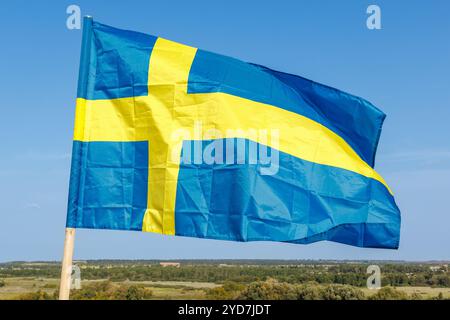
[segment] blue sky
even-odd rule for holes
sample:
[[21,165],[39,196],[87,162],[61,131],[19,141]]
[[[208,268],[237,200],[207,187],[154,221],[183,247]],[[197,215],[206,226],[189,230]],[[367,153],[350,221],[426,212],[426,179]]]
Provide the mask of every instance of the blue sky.
[[[276,243],[243,243],[161,236],[147,233],[94,230],[77,230],[75,258],[278,258],[301,259],[397,259],[413,260],[450,259],[450,98],[450,1],[276,1],[266,4],[261,1],[125,1],[119,4],[111,1],[2,1],[0,5],[1,18],[0,81],[1,94],[0,141],[0,261],[21,260],[59,260],[62,254],[80,45],[82,31],[66,29],[66,7],[71,4],[79,5],[83,15],[88,14],[103,23],[117,27],[149,33],[305,77],[366,98],[385,112],[387,116],[378,151],[376,168],[385,178],[393,190],[402,213],[402,228],[400,250],[364,249],[326,242],[306,246]],[[382,30],[367,30],[366,25],[366,9],[369,4],[379,4],[382,14]]]

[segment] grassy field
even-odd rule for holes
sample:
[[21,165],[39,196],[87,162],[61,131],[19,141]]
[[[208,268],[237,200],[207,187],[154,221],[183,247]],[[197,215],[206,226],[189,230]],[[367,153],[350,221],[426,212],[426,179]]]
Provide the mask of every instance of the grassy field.
[[0,287],[0,299],[4,300],[7,299],[13,299],[22,294],[33,292],[40,290],[44,291],[50,294],[53,294],[59,284],[59,279],[32,278],[9,278],[4,280],[6,286]]
[[[202,299],[206,298],[206,289],[214,288],[220,286],[219,284],[205,282],[179,281],[125,281],[116,283],[121,284],[130,284],[141,285],[153,291],[153,299],[157,300],[162,299]],[[59,279],[47,278],[21,277],[5,278],[5,286],[0,288],[0,300],[15,299],[24,294],[41,290],[46,292],[51,295],[55,292],[59,284]],[[450,299],[450,288],[413,287],[398,287],[396,288],[409,294],[417,293],[420,297],[425,299],[435,297],[441,292],[444,298]],[[376,293],[378,290],[371,290],[364,288],[364,294],[368,297]],[[95,282],[104,281],[102,280],[82,280],[82,286],[88,285]]]
[[440,293],[442,293],[443,297],[447,299],[450,299],[450,288],[441,288],[421,287],[397,287],[397,289],[401,290],[409,294],[418,293],[422,298],[426,298],[425,299],[437,296]]
[[[205,298],[205,289],[217,287],[218,285],[213,283],[197,282],[165,281],[141,281],[126,281],[117,283],[130,284],[135,284],[144,286],[153,291],[153,299],[157,300],[162,299],[200,299]],[[43,291],[51,295],[55,292],[59,285],[59,279],[26,277],[20,278],[18,277],[5,279],[5,286],[0,288],[0,300],[16,299],[21,295],[32,292]],[[82,286],[90,283],[102,281],[104,280],[82,280]]]
[[[423,299],[427,299],[438,296],[440,292],[441,293],[445,299],[450,299],[450,288],[442,288],[422,287],[396,287],[396,289],[403,291],[408,294],[410,295],[414,293],[419,294],[419,296]],[[364,288],[363,290],[365,295],[368,297],[376,293],[377,291],[378,290]]]

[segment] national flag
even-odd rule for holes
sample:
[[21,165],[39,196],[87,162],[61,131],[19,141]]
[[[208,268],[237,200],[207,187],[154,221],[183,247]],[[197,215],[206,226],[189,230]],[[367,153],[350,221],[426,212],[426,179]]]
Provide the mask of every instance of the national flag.
[[84,22],[83,38],[76,109],[67,222],[67,227],[145,231],[171,235],[238,241],[272,241],[303,243],[327,240],[363,247],[398,248],[401,216],[391,190],[383,179],[374,169],[375,154],[385,114],[369,102],[361,98],[298,76],[277,71],[154,36],[114,28],[86,18]]

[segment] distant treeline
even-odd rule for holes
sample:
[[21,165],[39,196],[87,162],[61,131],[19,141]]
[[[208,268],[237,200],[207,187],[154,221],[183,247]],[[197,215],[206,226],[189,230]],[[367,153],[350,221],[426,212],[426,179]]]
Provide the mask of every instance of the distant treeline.
[[[180,268],[172,267],[163,267],[158,264],[140,263],[126,261],[86,262],[80,263],[82,279],[107,279],[113,281],[189,281],[223,283],[227,281],[244,284],[271,279],[290,284],[299,284],[313,282],[320,284],[339,284],[365,287],[368,275],[366,272],[368,264],[364,263],[316,264],[309,263],[295,264],[290,264],[283,261],[284,265],[268,264],[238,264],[209,264],[203,263],[197,264],[182,262]],[[419,286],[450,287],[450,274],[446,265],[439,266],[426,264],[401,263],[380,264],[382,284],[384,286]],[[0,278],[13,277],[33,277],[56,278],[60,277],[60,265],[55,263],[50,264],[11,263],[0,265]]]

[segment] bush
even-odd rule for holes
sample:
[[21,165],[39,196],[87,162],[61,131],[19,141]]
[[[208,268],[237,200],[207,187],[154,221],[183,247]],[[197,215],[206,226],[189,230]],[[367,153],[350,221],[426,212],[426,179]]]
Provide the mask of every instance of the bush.
[[406,300],[408,299],[408,295],[404,292],[399,290],[392,287],[387,286],[380,289],[379,289],[377,293],[369,297],[370,300]]
[[211,299],[222,300],[229,300],[236,299],[237,297],[240,293],[245,287],[245,285],[234,282],[226,282],[221,286],[207,290],[206,293],[207,298]]
[[152,291],[142,286],[132,285],[118,285],[113,283],[109,281],[104,281],[102,282],[94,283],[87,285],[83,286],[83,288],[78,290],[71,290],[71,300],[143,300],[148,299],[152,297]]
[[444,296],[442,292],[438,292],[440,293],[436,296],[429,299],[433,300],[446,300],[444,297]]
[[268,280],[263,282],[262,281],[256,282],[250,284],[238,295],[237,299],[242,300],[295,300],[297,296],[295,286],[287,283],[281,283],[273,279]]
[[54,298],[46,292],[40,290],[35,292],[23,294],[17,297],[18,300],[53,300]]
[[249,285],[237,296],[238,299],[249,300],[333,300],[361,300],[365,299],[363,291],[357,288],[347,285],[329,285],[325,286],[313,284],[294,285],[286,283],[282,283],[275,280],[269,280],[264,282],[256,282]]
[[351,286],[345,285],[328,285],[321,288],[320,291],[320,299],[325,300],[364,300],[365,296],[362,290]]
[[4,281],[2,280],[0,280],[0,287],[4,287],[6,285]]
[[132,285],[130,286],[121,286],[118,288],[113,296],[115,301],[116,300],[144,300],[148,299],[152,297],[152,292],[144,287],[140,286]]
[[320,300],[321,297],[321,293],[319,289],[319,286],[315,284],[305,284],[303,285],[297,286],[296,291],[296,299],[299,300]]

